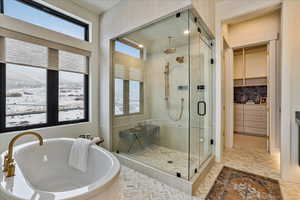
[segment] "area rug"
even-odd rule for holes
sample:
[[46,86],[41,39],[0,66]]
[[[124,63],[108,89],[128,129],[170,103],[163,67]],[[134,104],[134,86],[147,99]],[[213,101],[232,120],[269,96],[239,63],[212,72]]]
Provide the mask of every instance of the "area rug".
[[222,170],[218,176],[213,186],[207,196],[205,200],[283,200],[280,189],[279,182],[276,180],[261,176],[241,171],[224,166]]

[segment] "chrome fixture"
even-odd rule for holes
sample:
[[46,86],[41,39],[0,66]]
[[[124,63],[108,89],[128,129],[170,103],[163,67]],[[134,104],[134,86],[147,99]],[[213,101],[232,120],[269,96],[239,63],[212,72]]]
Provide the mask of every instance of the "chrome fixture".
[[15,176],[15,165],[13,157],[13,146],[17,139],[23,136],[28,135],[32,135],[37,137],[39,141],[40,146],[43,145],[43,140],[42,136],[37,133],[33,132],[26,132],[19,134],[12,139],[9,144],[8,149],[8,154],[5,156],[4,161],[4,167],[3,172],[7,172],[6,176],[7,178],[10,177]]

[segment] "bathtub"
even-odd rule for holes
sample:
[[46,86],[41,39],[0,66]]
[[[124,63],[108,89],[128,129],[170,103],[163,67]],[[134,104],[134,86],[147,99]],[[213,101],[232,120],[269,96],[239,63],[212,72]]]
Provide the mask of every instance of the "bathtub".
[[[119,175],[120,171],[120,164],[114,155],[100,147],[93,145],[89,149],[88,168],[87,173],[83,173],[68,166],[68,158],[71,147],[75,139],[60,138],[54,139],[43,140],[45,145],[41,146],[36,142],[30,142],[14,147],[14,157],[16,164],[16,174],[14,177],[6,178],[4,172],[0,171],[0,200],[59,200],[65,199],[72,200],[114,200],[120,199]],[[3,161],[4,153],[2,153],[0,162],[2,167]]]

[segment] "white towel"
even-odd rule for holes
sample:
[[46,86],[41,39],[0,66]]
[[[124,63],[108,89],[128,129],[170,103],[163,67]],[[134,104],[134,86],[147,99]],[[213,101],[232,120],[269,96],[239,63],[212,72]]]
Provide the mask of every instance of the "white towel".
[[69,166],[70,166],[81,171],[85,173],[87,171],[88,161],[88,155],[89,147],[91,143],[91,141],[87,139],[79,138],[75,140],[72,146],[69,157]]

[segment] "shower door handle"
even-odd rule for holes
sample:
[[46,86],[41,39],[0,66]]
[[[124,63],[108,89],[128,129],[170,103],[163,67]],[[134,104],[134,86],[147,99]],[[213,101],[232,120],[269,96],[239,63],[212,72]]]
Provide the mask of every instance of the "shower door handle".
[[[204,101],[198,101],[197,106],[197,112],[199,116],[205,116],[206,114],[206,102]],[[200,111],[200,105],[203,104],[204,106],[204,110],[202,114]]]

